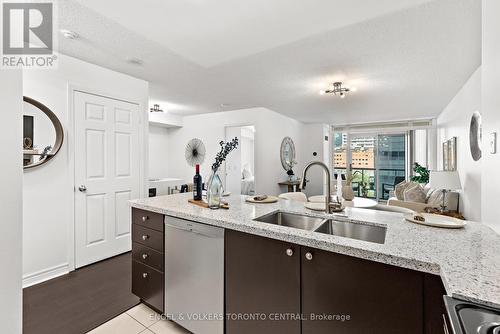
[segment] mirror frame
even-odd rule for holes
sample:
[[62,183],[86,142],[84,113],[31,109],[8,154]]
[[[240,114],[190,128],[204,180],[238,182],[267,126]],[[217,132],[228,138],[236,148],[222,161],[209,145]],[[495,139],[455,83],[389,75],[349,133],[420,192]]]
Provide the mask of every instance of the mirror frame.
[[295,147],[293,140],[289,137],[288,136],[284,138],[283,138],[280,149],[280,157],[282,165],[282,166],[285,170],[286,171],[290,170],[293,167],[286,162],[284,152],[286,143],[290,145],[292,151],[292,155],[291,159],[295,161],[296,156],[296,152]]
[[482,117],[479,111],[475,111],[471,118],[469,132],[469,142],[471,155],[474,161],[479,161],[482,156]]
[[42,165],[47,162],[51,160],[59,151],[62,145],[64,138],[64,131],[61,123],[55,114],[46,106],[38,101],[26,96],[23,96],[23,101],[32,105],[40,110],[49,118],[53,125],[56,133],[56,138],[55,142],[51,151],[43,161],[39,161],[35,163],[25,166],[23,166],[23,169],[28,169],[36,167]]

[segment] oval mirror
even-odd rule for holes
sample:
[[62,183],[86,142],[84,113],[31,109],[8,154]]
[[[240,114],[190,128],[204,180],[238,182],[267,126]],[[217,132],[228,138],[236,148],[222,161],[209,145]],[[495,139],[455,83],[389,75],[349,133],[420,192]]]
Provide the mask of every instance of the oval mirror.
[[64,135],[62,126],[56,115],[47,107],[41,103],[31,98],[25,96],[23,99],[23,164],[24,169],[32,168],[43,164],[53,158],[58,152],[62,144]]
[[286,172],[287,171],[288,171],[294,167],[296,154],[293,140],[289,137],[286,137],[282,140],[280,152],[281,161],[282,165]]
[[482,124],[480,112],[475,111],[471,119],[470,126],[469,140],[470,138],[470,149],[473,160],[476,161],[480,160],[482,155],[482,149],[481,145],[482,141]]

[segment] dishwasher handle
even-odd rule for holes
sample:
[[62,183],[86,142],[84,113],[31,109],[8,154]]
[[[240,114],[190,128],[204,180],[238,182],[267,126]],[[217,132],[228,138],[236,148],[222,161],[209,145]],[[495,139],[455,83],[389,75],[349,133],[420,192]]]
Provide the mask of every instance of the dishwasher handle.
[[188,222],[186,222],[186,226],[180,226],[176,224],[165,223],[165,226],[171,228],[177,229],[182,231],[195,233],[195,234],[211,238],[215,238],[222,237],[221,233],[217,233],[219,231],[214,231],[215,233],[209,233],[212,231],[205,231],[208,229],[219,229],[221,228],[210,227],[202,229],[198,229],[192,224]]

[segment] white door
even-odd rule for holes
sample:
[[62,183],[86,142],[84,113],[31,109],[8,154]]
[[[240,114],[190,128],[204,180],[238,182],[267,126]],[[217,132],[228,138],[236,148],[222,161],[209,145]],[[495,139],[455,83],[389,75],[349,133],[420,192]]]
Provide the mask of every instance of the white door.
[[242,178],[241,165],[241,127],[226,127],[226,142],[231,140],[237,137],[239,143],[238,147],[229,154],[226,159],[225,166],[225,191],[237,195],[241,194],[241,182]]
[[131,221],[128,200],[139,197],[140,192],[139,108],[136,104],[76,91],[74,95],[75,145],[75,267],[79,267],[129,251],[131,247]]

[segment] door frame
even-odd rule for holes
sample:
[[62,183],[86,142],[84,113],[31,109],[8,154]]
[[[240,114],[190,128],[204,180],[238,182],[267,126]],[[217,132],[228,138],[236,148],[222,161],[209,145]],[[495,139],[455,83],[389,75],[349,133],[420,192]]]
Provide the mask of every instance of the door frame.
[[146,174],[148,158],[148,150],[145,149],[145,143],[147,143],[148,116],[147,105],[142,101],[133,100],[110,92],[106,92],[99,89],[91,88],[72,83],[68,83],[67,93],[68,95],[67,101],[68,119],[66,133],[67,140],[69,173],[71,178],[71,184],[73,192],[73,196],[70,207],[71,221],[69,225],[67,238],[68,242],[68,269],[70,272],[75,270],[76,246],[75,223],[76,225],[75,212],[76,191],[75,176],[75,156],[76,144],[74,136],[75,132],[75,117],[74,94],[77,92],[94,95],[117,100],[137,105],[139,110],[139,154],[142,158],[139,168],[140,186],[140,198],[144,197],[146,184]]
[[[224,141],[228,140],[227,139],[227,128],[234,127],[248,127],[252,126],[254,129],[254,172],[253,170],[254,176],[254,186],[256,190],[257,188],[257,182],[255,179],[256,173],[255,166],[257,165],[256,161],[257,159],[255,153],[256,140],[257,126],[253,123],[248,123],[242,122],[244,123],[232,123],[224,124]],[[226,175],[227,173],[225,160],[224,162],[224,177],[223,184],[225,188],[226,186]]]

